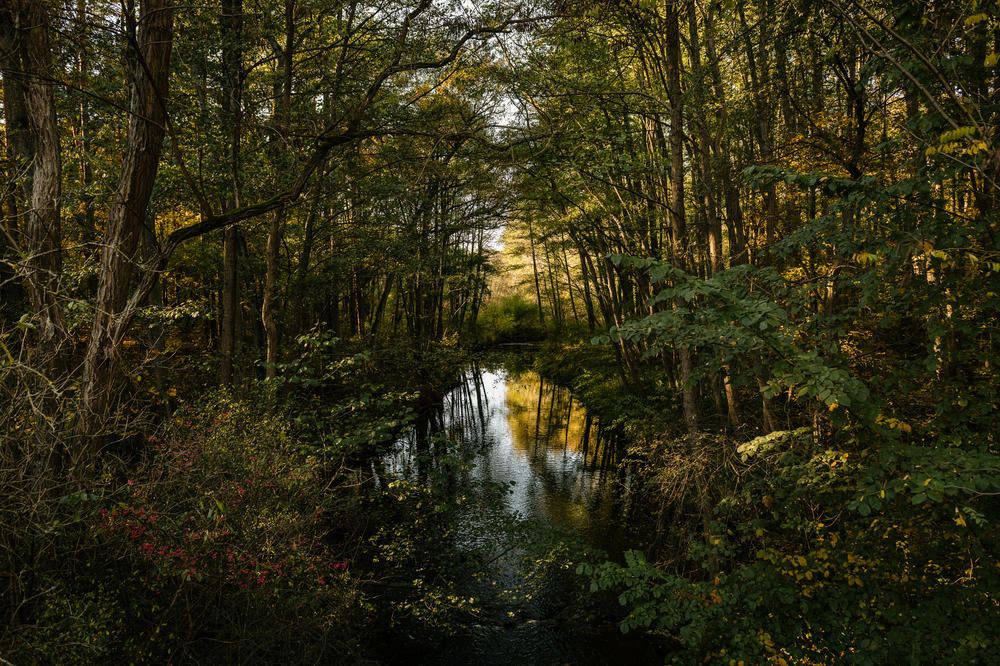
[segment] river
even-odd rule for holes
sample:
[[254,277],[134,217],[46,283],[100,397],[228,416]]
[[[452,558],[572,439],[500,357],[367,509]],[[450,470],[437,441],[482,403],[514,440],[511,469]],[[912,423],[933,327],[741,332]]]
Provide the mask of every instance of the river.
[[[421,414],[414,428],[399,440],[383,462],[383,472],[400,479],[425,474],[438,455],[454,455],[458,447],[470,456],[463,483],[489,483],[506,485],[505,512],[536,532],[562,535],[579,549],[598,548],[615,558],[639,542],[622,517],[629,479],[618,464],[621,447],[602,435],[600,425],[566,388],[547,381],[534,372],[471,363],[439,404]],[[569,572],[556,570],[542,586],[535,585],[530,594],[492,606],[482,618],[426,655],[399,655],[397,663],[458,664],[662,664],[662,656],[642,634],[622,635],[607,615],[616,611],[605,599],[604,617],[594,621],[595,608],[580,609],[579,581]],[[523,562],[524,548],[487,533],[497,524],[470,514],[460,528],[470,543],[495,542],[501,563],[493,577],[510,590],[523,589],[526,583]],[[464,590],[473,595],[484,591],[482,585]]]

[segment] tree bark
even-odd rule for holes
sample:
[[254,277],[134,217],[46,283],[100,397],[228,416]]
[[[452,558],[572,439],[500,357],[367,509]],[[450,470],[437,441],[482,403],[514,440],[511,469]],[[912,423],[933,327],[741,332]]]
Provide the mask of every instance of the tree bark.
[[[45,361],[50,370],[55,368],[62,353],[59,349],[65,341],[63,317],[58,301],[62,268],[61,191],[61,156],[52,81],[52,65],[49,40],[50,27],[47,3],[21,0],[4,12],[12,25],[13,49],[12,55],[5,59],[5,100],[13,104],[8,116],[14,123],[11,128],[14,149],[27,171],[23,184],[26,210],[22,252],[26,257],[21,263],[21,275],[30,299],[35,328],[37,350],[56,351]],[[18,59],[23,76],[19,76],[9,69]],[[23,124],[27,119],[27,133]]]
[[34,152],[27,109],[24,96],[23,66],[15,24],[15,15],[12,9],[0,10],[0,74],[3,80],[4,133],[6,153],[5,177],[8,183],[20,183],[20,187],[10,188],[4,202],[4,227],[0,236],[0,315],[4,320],[15,321],[24,313],[26,293],[18,278],[24,278],[17,264],[17,249],[21,244],[19,219],[31,198],[31,168]]
[[[719,180],[723,187],[729,245],[730,265],[737,265],[749,262],[749,252],[745,227],[737,182],[733,176],[732,149],[720,126],[719,134],[713,146],[718,158]],[[723,85],[715,43],[714,12],[716,8],[717,0],[712,0],[705,15],[705,40],[707,64],[711,75],[713,93],[720,110],[720,125],[724,125],[728,110],[725,85]]]
[[532,268],[536,294],[536,300],[540,323],[544,325],[545,321],[538,271],[534,239],[534,234],[530,218],[528,221],[529,240],[532,262]]
[[[146,0],[142,3],[134,43],[138,50],[131,86],[131,103],[126,147],[116,191],[111,199],[102,250],[96,308],[85,358],[77,431],[87,442],[82,453],[84,459],[96,452],[97,437],[104,429],[109,419],[121,343],[133,316],[124,316],[135,266],[137,246],[146,215],[159,162],[165,130],[174,12],[172,0]],[[144,276],[150,283],[142,297],[142,303],[155,283],[154,276]]]

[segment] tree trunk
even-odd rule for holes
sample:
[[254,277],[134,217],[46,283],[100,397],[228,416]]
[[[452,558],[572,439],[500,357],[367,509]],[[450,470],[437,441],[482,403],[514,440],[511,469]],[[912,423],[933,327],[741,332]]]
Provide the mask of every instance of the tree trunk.
[[581,273],[584,293],[584,301],[587,315],[588,329],[592,334],[596,327],[596,320],[594,308],[591,295],[587,265],[582,245],[578,245],[578,251],[580,258]]
[[[683,114],[680,81],[681,59],[678,9],[676,5],[669,5],[666,9],[666,53],[665,68],[667,77],[668,97],[671,108],[670,133],[670,209],[673,258],[674,264],[683,269],[687,267],[688,257],[685,223],[683,154]],[[698,434],[698,415],[692,380],[693,368],[691,349],[679,348],[678,353],[681,374],[683,411],[687,428],[690,435]]]
[[233,380],[233,368],[237,345],[237,336],[236,323],[239,304],[238,257],[238,228],[234,226],[226,229],[223,233],[223,252],[222,291],[221,295],[222,307],[219,338],[220,359],[220,384],[229,385]]
[[538,272],[533,230],[530,218],[528,221],[529,240],[532,262],[532,268],[536,294],[536,299],[540,323],[544,326],[545,320]]
[[[756,122],[756,135],[760,153],[759,157],[762,164],[770,164],[773,159],[773,151],[771,130],[772,102],[767,97],[770,93],[770,73],[769,64],[764,57],[766,48],[762,45],[760,62],[755,54],[742,0],[737,5],[743,36],[753,97]],[[769,257],[775,238],[777,219],[777,195],[774,183],[767,183],[763,189],[765,209],[765,249]],[[770,2],[765,1],[761,10],[765,15],[765,20],[760,21],[761,33],[759,40],[760,45],[770,44],[771,38],[766,15],[770,13]]]
[[132,72],[131,106],[126,147],[116,190],[109,204],[109,212],[102,250],[96,308],[85,358],[77,431],[89,443],[81,454],[84,459],[96,452],[97,437],[104,429],[109,417],[120,348],[129,321],[118,319],[127,302],[142,225],[146,219],[148,206],[159,162],[164,134],[174,16],[172,0],[146,0],[141,6],[135,42],[139,50],[138,64]]
[[707,125],[708,110],[706,105],[701,73],[701,56],[695,5],[692,1],[688,6],[689,30],[690,34],[688,43],[691,65],[696,74],[697,81],[694,85],[694,96],[697,112],[695,149],[697,157],[701,199],[703,211],[709,259],[707,274],[712,275],[722,269],[721,223],[719,222],[711,160],[711,142]]
[[[3,13],[13,22],[13,54],[5,59],[5,99],[14,105],[7,116],[14,121],[11,132],[14,150],[27,169],[27,176],[23,182],[26,210],[22,252],[28,257],[22,261],[21,274],[30,299],[35,328],[37,350],[45,350],[49,355],[44,364],[51,370],[58,366],[59,349],[65,340],[63,317],[58,302],[62,264],[62,236],[60,214],[61,192],[61,156],[52,81],[53,75],[49,39],[49,18],[46,3],[21,1]],[[10,68],[18,59],[23,76],[14,75]],[[28,132],[24,133],[25,115]]]
[[571,308],[572,309],[574,322],[580,321],[573,292],[572,280],[567,253],[565,247],[565,243],[561,243],[563,262],[567,279],[567,284]]
[[[265,330],[267,348],[266,357],[266,378],[270,379],[277,376],[279,333],[275,315],[275,305],[277,285],[278,259],[286,208],[282,207],[273,212],[270,223],[266,249],[266,274],[264,295],[261,313],[262,322]],[[280,164],[283,160],[277,150],[289,148],[284,140],[290,115],[292,80],[292,61],[295,42],[294,20],[295,0],[285,0],[285,44],[278,54],[280,75],[275,84],[276,101],[273,119],[277,130],[281,132],[281,136],[274,139],[272,145],[275,161]],[[276,183],[275,193],[281,192],[281,178],[279,174],[275,179]]]
[[[7,182],[12,184],[20,182],[20,188],[9,188],[4,203],[4,233],[0,233],[0,315],[6,321],[17,321],[24,312],[25,304],[25,292],[23,286],[15,277],[18,273],[17,264],[17,246],[21,240],[19,219],[31,198],[31,165],[34,153],[29,118],[24,96],[23,66],[20,49],[14,47],[20,42],[15,29],[15,16],[13,10],[0,10],[0,75],[3,81],[4,134],[6,151],[5,177]],[[8,239],[14,239],[15,247],[8,247]]]
[[[720,127],[719,136],[713,146],[718,157],[719,181],[723,186],[728,235],[729,241],[730,265],[737,265],[749,262],[749,252],[737,182],[733,176],[732,157],[732,150]],[[725,87],[722,80],[718,57],[715,46],[714,12],[716,4],[711,1],[705,15],[705,36],[707,65],[711,74],[713,94],[720,109],[720,125],[724,125],[728,110]]]
[[266,366],[265,375],[268,380],[277,376],[278,349],[278,329],[275,316],[275,300],[277,288],[278,252],[281,240],[281,230],[283,225],[284,209],[282,208],[272,214],[270,223],[266,249],[266,273],[261,315],[266,341]]
[[311,207],[306,219],[302,246],[296,270],[295,288],[295,301],[300,309],[298,329],[304,332],[310,325],[311,309],[309,305],[312,301],[306,298],[310,262],[315,238],[315,220],[317,215],[315,207]]
[[[223,33],[222,58],[224,73],[224,88],[222,92],[222,112],[229,129],[229,165],[232,209],[238,209],[242,204],[240,193],[240,147],[242,130],[241,117],[242,83],[242,49],[243,17],[242,0],[223,0],[220,19]],[[224,385],[232,384],[234,357],[238,350],[237,320],[240,302],[240,283],[238,274],[239,240],[239,230],[235,225],[223,230],[222,308],[219,343],[221,357],[220,372],[220,382]]]

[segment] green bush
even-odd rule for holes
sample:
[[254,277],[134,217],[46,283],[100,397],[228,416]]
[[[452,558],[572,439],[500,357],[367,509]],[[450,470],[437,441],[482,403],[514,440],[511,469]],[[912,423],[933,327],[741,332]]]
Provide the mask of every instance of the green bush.
[[[327,661],[344,662],[360,659],[359,626],[365,615],[352,564],[328,538],[327,508],[337,502],[338,490],[331,487],[317,459],[306,454],[290,435],[284,416],[267,412],[265,399],[235,400],[220,392],[178,412],[162,437],[149,437],[151,452],[146,463],[119,481],[109,480],[102,490],[62,504],[85,504],[78,521],[65,525],[52,541],[52,550],[38,568],[40,593],[12,639],[10,654],[27,663],[163,662],[168,661],[277,663]],[[66,557],[71,566],[57,566]]]

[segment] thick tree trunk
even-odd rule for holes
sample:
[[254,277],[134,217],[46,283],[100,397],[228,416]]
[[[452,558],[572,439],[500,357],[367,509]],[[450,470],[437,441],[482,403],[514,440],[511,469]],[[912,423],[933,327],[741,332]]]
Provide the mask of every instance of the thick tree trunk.
[[21,0],[3,12],[7,25],[5,41],[11,38],[13,50],[4,60],[5,101],[13,104],[7,115],[13,122],[9,135],[15,152],[26,173],[22,188],[25,195],[26,212],[21,251],[27,257],[21,261],[21,274],[30,300],[35,327],[36,350],[44,350],[50,356],[43,362],[51,371],[57,367],[65,337],[63,319],[58,300],[62,267],[62,236],[60,215],[61,193],[61,158],[52,81],[53,76],[49,39],[49,19],[47,3]]
[[164,134],[174,16],[172,0],[146,0],[141,6],[135,43],[140,51],[133,72],[131,103],[126,148],[116,190],[109,204],[109,212],[102,250],[96,307],[86,354],[76,432],[89,443],[81,453],[84,458],[96,452],[97,436],[103,432],[110,416],[119,353],[129,320],[120,316],[127,303],[135,266],[136,253],[159,162]]
[[[6,152],[5,181],[12,184],[20,182],[20,187],[10,188],[4,202],[4,229],[0,236],[0,315],[4,320],[15,321],[24,313],[26,306],[26,295],[22,283],[14,277],[19,273],[17,266],[17,249],[22,243],[20,217],[26,209],[31,198],[31,172],[34,153],[27,108],[24,96],[23,65],[15,25],[14,9],[0,10],[0,74],[3,80],[4,133]],[[8,238],[16,241],[14,246],[8,246]]]

